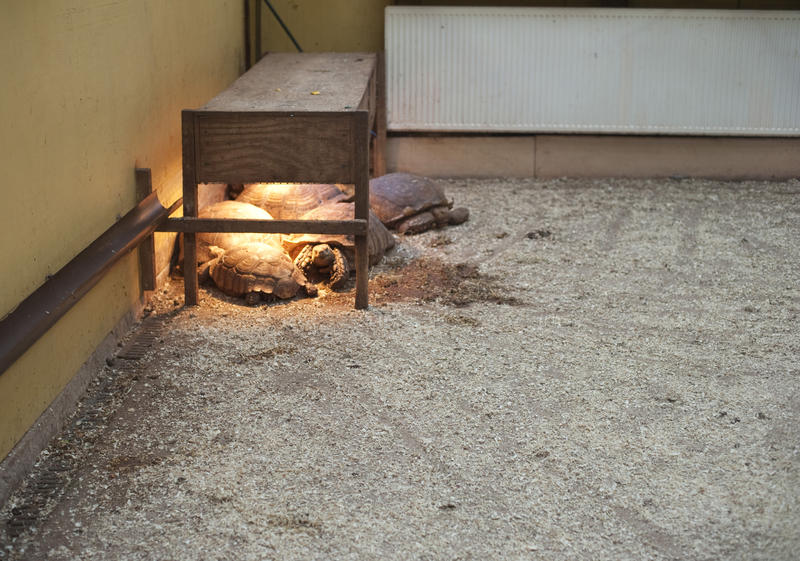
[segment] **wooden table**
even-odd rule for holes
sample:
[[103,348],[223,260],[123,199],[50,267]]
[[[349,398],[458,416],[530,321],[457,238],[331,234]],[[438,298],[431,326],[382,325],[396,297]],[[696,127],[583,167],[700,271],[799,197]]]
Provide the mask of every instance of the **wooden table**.
[[[197,305],[198,280],[196,258],[196,232],[247,232],[351,234],[355,236],[356,308],[368,307],[368,272],[367,233],[369,202],[370,137],[373,137],[373,171],[376,176],[384,173],[383,152],[386,132],[385,99],[381,58],[373,53],[279,53],[266,56],[228,88],[199,109],[182,111],[183,173],[183,218],[170,220],[165,229],[184,232],[185,305]],[[198,219],[198,183],[251,183],[267,181],[353,184],[355,194],[355,211],[353,220],[331,221]]]

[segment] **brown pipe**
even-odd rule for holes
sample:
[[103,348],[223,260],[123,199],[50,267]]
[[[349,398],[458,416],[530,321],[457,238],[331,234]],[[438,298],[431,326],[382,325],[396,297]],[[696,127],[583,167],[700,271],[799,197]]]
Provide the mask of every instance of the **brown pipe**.
[[251,32],[250,29],[250,0],[244,0],[244,41],[245,63],[245,71],[249,70],[252,66]]
[[165,208],[158,199],[156,193],[152,193],[55,274],[0,321],[0,376],[85,294],[94,286],[113,265],[155,231],[158,226],[177,207]]

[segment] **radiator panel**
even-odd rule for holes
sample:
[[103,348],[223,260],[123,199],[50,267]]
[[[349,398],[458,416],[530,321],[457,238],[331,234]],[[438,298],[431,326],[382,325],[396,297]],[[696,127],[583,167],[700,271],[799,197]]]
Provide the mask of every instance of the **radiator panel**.
[[765,11],[427,7],[386,7],[387,100],[390,131],[556,132],[646,134],[800,136],[800,13],[783,11]]

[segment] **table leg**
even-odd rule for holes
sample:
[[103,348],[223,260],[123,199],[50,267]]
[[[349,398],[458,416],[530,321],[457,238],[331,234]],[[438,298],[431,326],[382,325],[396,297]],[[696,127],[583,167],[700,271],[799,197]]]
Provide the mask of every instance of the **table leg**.
[[[152,291],[156,289],[155,250],[154,235],[151,234],[139,245],[138,250],[140,269],[140,286],[142,292],[148,291]],[[151,168],[135,168],[136,191],[137,203],[141,203],[145,199],[153,192]]]
[[376,136],[374,144],[373,163],[373,172],[376,177],[386,174],[386,160],[385,151],[387,132],[386,97],[385,54],[383,51],[377,54],[376,75],[376,119],[375,128]]
[[[354,202],[356,219],[369,220],[369,146],[370,142],[369,123],[369,115],[367,111],[359,111],[354,113],[355,163],[355,195]],[[356,289],[355,308],[365,310],[368,306],[368,274],[369,261],[367,235],[355,235],[356,257]]]
[[[182,114],[182,141],[183,163],[183,213],[185,217],[198,217],[198,185],[196,180],[195,149],[196,151],[195,124],[194,114],[186,109]],[[198,305],[198,283],[196,233],[184,233],[184,261],[183,265],[184,279],[185,305],[190,306]]]
[[356,286],[355,309],[364,309],[368,308],[368,281],[369,277],[368,266],[368,255],[367,236],[356,236],[355,242],[356,246]]

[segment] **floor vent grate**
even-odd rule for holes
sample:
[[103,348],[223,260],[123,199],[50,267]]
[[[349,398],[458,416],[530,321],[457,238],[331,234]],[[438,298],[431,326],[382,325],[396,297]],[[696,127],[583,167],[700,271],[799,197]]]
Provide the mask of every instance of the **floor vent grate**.
[[162,323],[156,318],[151,318],[143,321],[138,329],[131,339],[118,353],[116,357],[127,360],[140,360],[155,344],[160,342],[162,329]]
[[[133,362],[143,358],[147,352],[162,342],[163,318],[146,318],[116,356],[131,361],[121,368],[112,368],[113,361],[90,386],[85,397],[78,406],[75,416],[53,441],[29,475],[25,484],[12,497],[5,524],[0,521],[0,543],[10,543],[24,534],[35,533],[38,525],[49,517],[53,510],[87,461],[88,445],[101,437],[107,427],[109,420],[137,377],[141,365]],[[0,559],[4,554],[0,550]]]

